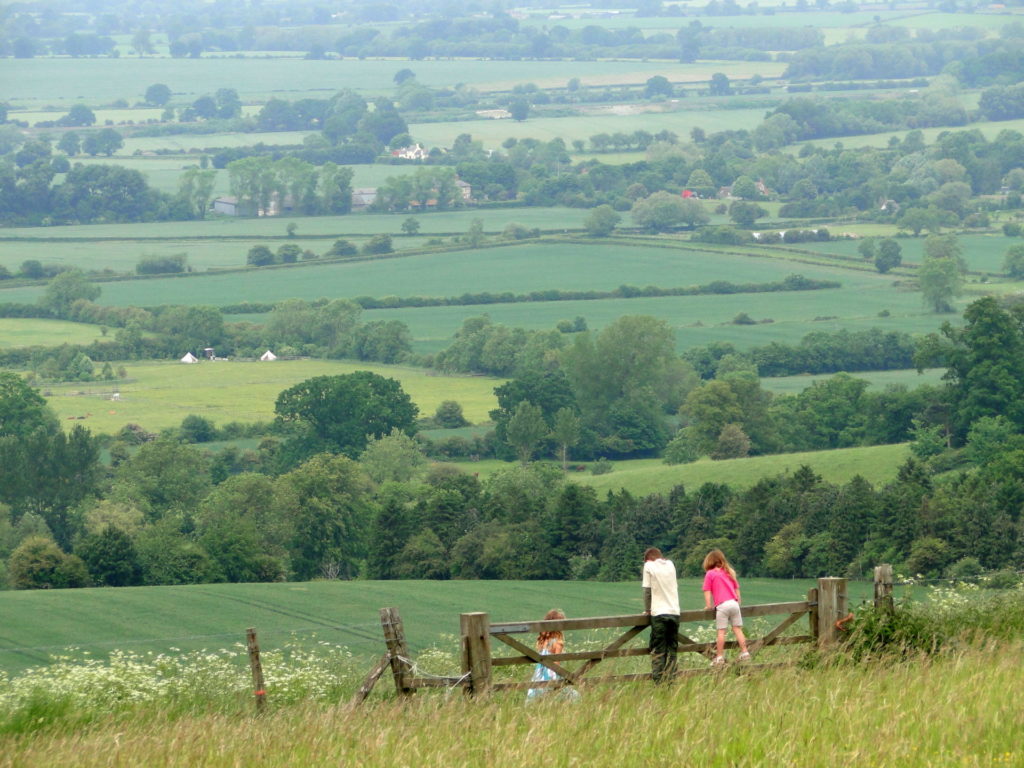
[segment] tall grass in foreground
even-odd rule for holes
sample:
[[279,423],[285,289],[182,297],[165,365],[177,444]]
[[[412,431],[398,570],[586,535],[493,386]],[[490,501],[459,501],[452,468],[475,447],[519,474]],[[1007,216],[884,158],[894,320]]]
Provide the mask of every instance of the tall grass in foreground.
[[[527,706],[522,692],[500,692],[472,701],[457,690],[422,692],[406,701],[396,701],[385,676],[379,692],[362,708],[350,709],[345,702],[366,670],[341,647],[324,643],[297,645],[264,655],[269,706],[265,716],[257,717],[237,648],[175,656],[114,654],[110,662],[66,658],[11,679],[0,677],[0,766],[209,766],[260,765],[517,766],[542,762],[549,765],[626,766],[677,761],[696,766],[1024,766],[1024,750],[1019,743],[1024,717],[1017,695],[1023,684],[1024,587],[1000,591],[964,585],[925,590],[929,598],[903,601],[892,615],[867,608],[858,613],[854,630],[838,650],[824,654],[794,645],[785,650],[795,665],[767,668],[732,667],[655,687],[649,683],[585,687],[577,702],[553,695]],[[416,656],[422,671],[450,674],[457,665],[450,641]],[[647,659],[631,659],[639,671]]]
[[992,653],[979,649],[889,665],[835,665],[812,669],[796,667],[748,674],[711,674],[655,689],[650,683],[588,688],[577,702],[555,699],[527,705],[522,695],[500,694],[476,702],[457,694],[419,695],[407,702],[380,700],[359,709],[311,703],[285,708],[263,717],[210,714],[172,719],[147,709],[134,719],[110,718],[82,731],[13,736],[0,739],[0,766],[314,766],[318,765],[401,766],[635,766],[648,764],[722,767],[787,766],[897,766],[901,767],[1021,765],[1024,755],[1019,736],[1024,716],[1015,695],[1024,681],[1020,641]]

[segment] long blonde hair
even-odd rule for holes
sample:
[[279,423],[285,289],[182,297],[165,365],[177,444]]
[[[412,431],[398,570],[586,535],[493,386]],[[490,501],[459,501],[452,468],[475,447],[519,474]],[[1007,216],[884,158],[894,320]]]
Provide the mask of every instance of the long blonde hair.
[[728,562],[723,552],[718,549],[713,549],[705,557],[703,563],[703,567],[705,571],[709,571],[715,568],[722,567],[735,582],[737,578],[736,572]]
[[[536,644],[537,651],[545,648],[553,639],[560,643],[564,644],[564,636],[562,631],[543,631],[539,633]],[[553,609],[548,611],[544,617],[544,621],[551,620],[560,620],[566,618],[564,612],[558,609]]]

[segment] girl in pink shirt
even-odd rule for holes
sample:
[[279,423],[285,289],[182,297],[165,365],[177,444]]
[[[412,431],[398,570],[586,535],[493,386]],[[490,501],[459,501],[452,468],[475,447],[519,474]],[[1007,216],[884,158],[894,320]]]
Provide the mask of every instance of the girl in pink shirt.
[[708,553],[703,562],[706,573],[703,585],[706,610],[715,609],[717,637],[716,644],[716,656],[711,666],[721,666],[724,662],[724,648],[727,629],[731,626],[740,648],[739,661],[746,661],[751,658],[747,648],[746,639],[742,629],[743,622],[739,604],[740,600],[740,592],[735,572],[729,564],[721,550],[715,549]]

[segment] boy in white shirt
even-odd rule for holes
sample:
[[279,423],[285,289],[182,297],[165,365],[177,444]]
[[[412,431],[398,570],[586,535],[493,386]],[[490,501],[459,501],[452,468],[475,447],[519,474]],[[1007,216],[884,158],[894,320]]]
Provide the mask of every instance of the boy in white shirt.
[[664,679],[670,679],[675,675],[677,654],[679,621],[680,614],[676,571],[673,563],[663,557],[660,549],[652,547],[645,550],[642,582],[645,611],[651,618],[650,646],[653,682],[659,683]]

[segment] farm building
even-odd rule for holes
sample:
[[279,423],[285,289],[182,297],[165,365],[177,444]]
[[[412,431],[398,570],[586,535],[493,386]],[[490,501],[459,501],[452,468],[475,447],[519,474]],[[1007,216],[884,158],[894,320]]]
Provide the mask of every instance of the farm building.
[[213,212],[229,216],[254,216],[257,212],[255,207],[251,202],[241,201],[236,197],[232,196],[223,196],[214,199],[211,204]]
[[364,210],[371,205],[377,198],[377,188],[354,188],[352,194],[352,201],[351,210],[358,211]]

